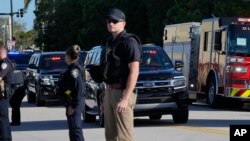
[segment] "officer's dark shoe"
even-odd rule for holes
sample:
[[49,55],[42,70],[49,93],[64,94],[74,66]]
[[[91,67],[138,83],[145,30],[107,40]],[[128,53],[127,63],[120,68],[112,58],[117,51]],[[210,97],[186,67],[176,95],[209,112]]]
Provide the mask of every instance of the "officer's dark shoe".
[[12,122],[9,124],[12,126],[18,126],[22,123],[18,122],[20,123]]

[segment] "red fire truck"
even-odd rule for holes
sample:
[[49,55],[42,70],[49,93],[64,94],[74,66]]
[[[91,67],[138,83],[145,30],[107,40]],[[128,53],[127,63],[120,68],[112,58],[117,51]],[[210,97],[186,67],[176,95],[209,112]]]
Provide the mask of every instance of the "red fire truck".
[[250,19],[244,18],[211,18],[209,19],[205,19],[200,23],[193,22],[170,25],[166,25],[164,29],[164,49],[173,61],[178,60],[182,60],[184,63],[183,72],[187,80],[187,84],[190,96],[190,99],[196,100],[198,93],[206,97],[206,102],[212,107],[220,106],[224,100],[233,102],[232,105],[236,107],[242,107],[245,102],[250,102]]

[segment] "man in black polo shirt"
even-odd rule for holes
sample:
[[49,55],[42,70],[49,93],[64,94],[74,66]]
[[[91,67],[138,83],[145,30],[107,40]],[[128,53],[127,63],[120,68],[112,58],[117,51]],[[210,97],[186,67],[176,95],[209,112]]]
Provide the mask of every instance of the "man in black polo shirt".
[[126,19],[125,15],[120,9],[111,9],[106,16],[106,20],[107,28],[111,35],[107,42],[106,49],[107,68],[105,75],[105,81],[107,85],[107,90],[105,91],[104,104],[104,114],[105,136],[107,141],[135,141],[134,135],[133,112],[134,107],[137,95],[134,91],[137,80],[139,73],[139,66],[141,57],[140,44],[137,38],[130,37],[126,30],[125,31]]

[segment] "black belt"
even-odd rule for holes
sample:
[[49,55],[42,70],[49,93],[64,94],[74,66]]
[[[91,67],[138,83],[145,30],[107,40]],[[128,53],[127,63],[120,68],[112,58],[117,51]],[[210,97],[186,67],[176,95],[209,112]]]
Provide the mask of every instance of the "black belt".
[[[113,89],[124,89],[120,83],[116,83],[112,84],[107,84],[108,88]],[[133,92],[137,94],[137,89],[134,89]]]
[[118,83],[113,83],[115,84],[107,84],[108,87],[112,89],[122,89],[122,85]]

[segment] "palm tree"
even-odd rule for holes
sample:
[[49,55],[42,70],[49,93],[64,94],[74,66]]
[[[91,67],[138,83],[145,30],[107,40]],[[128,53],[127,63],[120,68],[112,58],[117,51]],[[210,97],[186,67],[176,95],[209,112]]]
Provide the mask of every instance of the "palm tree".
[[31,0],[24,0],[24,7],[26,10],[29,4],[30,4]]

